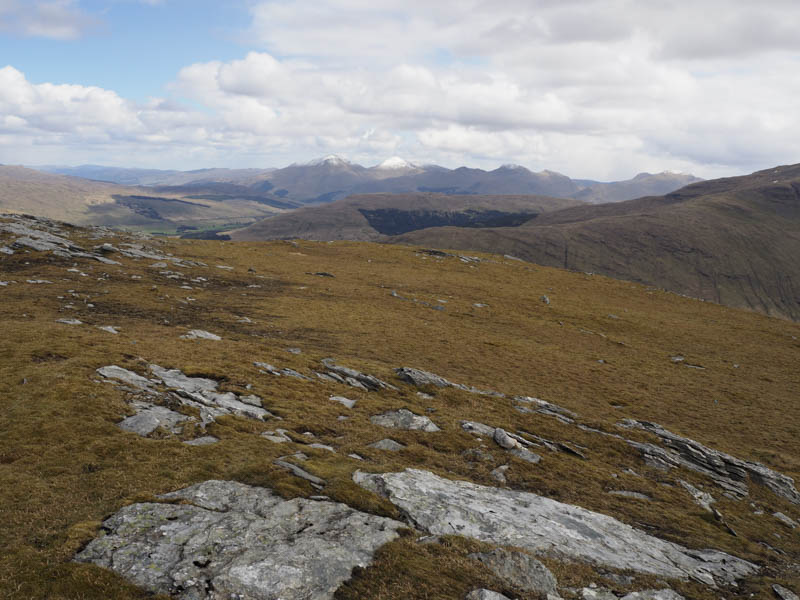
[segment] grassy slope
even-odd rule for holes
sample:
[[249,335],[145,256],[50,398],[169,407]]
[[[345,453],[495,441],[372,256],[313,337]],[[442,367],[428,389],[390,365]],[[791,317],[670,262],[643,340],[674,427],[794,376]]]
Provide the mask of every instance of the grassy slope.
[[[248,199],[228,201],[188,198],[193,192],[173,193],[159,193],[147,188],[140,188],[88,180],[70,176],[47,173],[16,166],[0,166],[0,212],[32,214],[78,223],[172,232],[177,225],[195,226],[202,229],[216,226],[250,222],[279,211],[267,205]],[[161,218],[154,218],[138,214],[127,207],[115,202],[114,196],[133,196],[137,195],[186,200],[182,202],[170,202],[156,201],[152,203]]]
[[[355,468],[382,471],[414,466],[490,485],[489,470],[508,461],[489,443],[494,462],[473,464],[460,455],[477,444],[457,426],[465,418],[586,445],[589,461],[548,452],[537,466],[510,459],[509,485],[598,510],[692,547],[717,547],[764,564],[765,574],[726,594],[769,598],[768,581],[791,582],[787,564],[800,561],[800,540],[768,515],[778,509],[798,519],[799,510],[753,484],[750,501],[767,512],[756,516],[747,501],[728,501],[704,478],[686,471],[652,472],[626,444],[587,433],[544,416],[517,414],[510,402],[449,390],[424,401],[408,385],[391,394],[360,393],[350,388],[258,374],[253,359],[308,372],[325,356],[392,381],[394,366],[417,366],[463,383],[543,398],[579,412],[584,422],[610,430],[623,417],[645,418],[744,459],[754,459],[800,480],[800,325],[681,297],[630,283],[499,259],[475,265],[418,255],[405,247],[352,243],[227,243],[174,240],[161,249],[208,263],[208,268],[174,269],[210,279],[205,286],[185,291],[144,262],[124,259],[121,267],[78,261],[87,278],[67,270],[74,262],[36,253],[0,256],[0,280],[50,279],[52,285],[13,284],[0,288],[0,488],[0,587],[9,598],[143,598],[147,595],[104,570],[67,561],[95,533],[100,521],[123,505],[205,479],[228,478],[272,487],[287,496],[312,494],[313,489],[270,464],[273,458],[304,446],[272,444],[255,434],[279,426],[299,435],[310,430],[340,453],[310,450],[309,470],[329,480],[325,494],[363,509],[391,515],[393,508],[350,483]],[[115,424],[128,412],[122,391],[96,380],[94,369],[111,363],[144,372],[145,361],[223,379],[225,388],[240,392],[248,383],[284,421],[262,423],[231,417],[209,428],[222,442],[210,447],[188,447],[173,439],[153,440],[120,431]],[[407,537],[382,550],[378,561],[339,592],[339,598],[460,598],[471,587],[498,583],[465,556],[478,545],[457,539],[422,547]],[[369,415],[404,406],[422,414],[429,406],[443,433],[395,432],[370,425]],[[673,484],[679,477],[707,487],[740,537],[732,537]],[[592,568],[549,561],[563,585],[583,585],[603,579]],[[180,340],[187,328],[203,328],[223,336],[222,342]],[[409,446],[397,455],[364,447],[385,436]],[[637,490],[654,496],[651,503],[610,496],[607,489]],[[448,300],[443,312],[391,297],[392,288],[403,296],[432,302]],[[671,582],[691,598],[719,597],[695,584]],[[336,392],[360,401],[351,412],[326,398]],[[707,370],[690,369],[669,360],[678,353]],[[76,327],[54,323],[61,317],[77,317],[87,324]],[[92,326],[119,325],[122,333],[115,337]],[[648,476],[641,479],[622,473],[627,466]],[[782,556],[757,544],[762,540],[788,554]],[[368,458],[362,463],[344,458],[351,451]],[[336,278],[308,276],[306,272],[330,271]],[[287,354],[286,347],[302,347],[302,355]],[[231,272],[213,268],[217,263],[236,267]]]
[[298,238],[321,240],[341,240],[374,241],[386,238],[373,228],[358,209],[397,209],[407,211],[436,211],[459,212],[467,209],[484,210],[496,210],[510,212],[548,212],[581,204],[576,200],[524,195],[449,195],[429,193],[408,194],[364,194],[356,195],[328,204],[303,208],[258,222],[246,228],[232,233],[233,239],[245,241]]
[[624,203],[574,208],[545,215],[518,228],[463,230],[452,228],[432,228],[394,237],[396,242],[507,253],[539,263],[652,284],[680,293],[729,305],[754,309],[773,315],[800,319],[800,263],[796,259],[800,250],[800,166],[775,168],[749,176],[702,182],[662,197],[645,198]]

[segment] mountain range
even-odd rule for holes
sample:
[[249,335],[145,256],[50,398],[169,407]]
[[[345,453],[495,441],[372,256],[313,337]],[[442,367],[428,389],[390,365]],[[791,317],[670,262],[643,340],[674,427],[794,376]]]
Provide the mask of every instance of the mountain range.
[[606,202],[626,200],[650,194],[663,194],[700,180],[692,175],[666,172],[657,174],[642,173],[630,180],[613,182],[600,182],[589,180],[576,180],[552,171],[533,172],[519,165],[506,165],[490,171],[465,167],[450,169],[435,165],[415,165],[395,156],[373,167],[365,167],[333,155],[300,164],[293,164],[281,169],[206,169],[186,172],[115,168],[88,165],[76,167],[40,167],[44,171],[120,184],[157,187],[166,192],[172,187],[190,185],[200,187],[222,183],[238,186],[237,193],[257,195],[265,201],[311,204],[329,202],[354,194],[367,193],[412,193],[427,192],[464,195],[525,195],[529,194],[578,199],[587,202]]

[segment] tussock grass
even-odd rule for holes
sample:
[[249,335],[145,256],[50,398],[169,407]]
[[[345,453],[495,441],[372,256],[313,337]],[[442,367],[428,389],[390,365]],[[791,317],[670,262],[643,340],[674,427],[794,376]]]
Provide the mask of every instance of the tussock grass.
[[[231,479],[272,488],[285,497],[315,495],[317,490],[273,464],[275,458],[301,450],[310,457],[302,467],[329,482],[322,493],[362,510],[397,518],[395,507],[351,483],[354,470],[381,472],[410,467],[428,469],[446,477],[497,486],[489,471],[508,463],[508,485],[605,513],[667,539],[697,548],[714,547],[760,563],[765,572],[726,596],[772,597],[767,582],[791,583],[790,564],[800,562],[800,539],[770,516],[777,510],[798,519],[799,509],[754,483],[746,501],[729,500],[705,477],[688,471],[661,472],[645,466],[637,452],[619,440],[585,432],[548,416],[516,412],[510,400],[474,395],[456,389],[430,390],[432,400],[394,379],[393,368],[413,365],[460,383],[545,399],[577,412],[584,423],[612,432],[623,417],[646,419],[743,459],[756,460],[800,480],[800,325],[685,298],[625,282],[550,269],[494,257],[477,265],[419,255],[408,248],[356,243],[243,243],[169,240],[160,249],[210,266],[167,269],[209,279],[206,285],[169,279],[144,261],[121,258],[121,267],[25,252],[0,258],[0,279],[20,282],[0,289],[0,541],[0,587],[9,598],[143,598],[147,595],[110,573],[69,559],[96,534],[101,521],[124,505],[207,479]],[[95,375],[96,368],[113,363],[145,375],[149,363],[219,380],[221,390],[258,394],[279,420],[261,421],[224,417],[207,429],[220,443],[192,448],[170,434],[148,440],[120,430],[115,424],[131,412],[124,392]],[[456,538],[425,546],[408,534],[380,551],[376,562],[339,591],[338,598],[460,598],[475,586],[504,590],[482,566],[465,557],[479,544]],[[459,428],[464,418],[582,446],[588,460],[539,448],[543,461],[534,466],[505,454],[490,440],[479,441]],[[399,391],[365,392],[336,384],[261,374],[252,362],[263,361],[311,376],[325,357],[397,384]],[[370,424],[369,416],[402,407],[431,417],[443,430],[432,434],[385,429]],[[677,482],[679,477],[711,492],[738,538],[696,506]],[[547,559],[562,584],[573,586],[605,581],[595,567]],[[278,427],[287,429],[294,442],[275,445],[258,434]],[[223,337],[220,342],[179,339],[189,329],[205,329]],[[696,584],[666,582],[693,598],[712,598],[712,594]],[[387,436],[407,446],[397,454],[366,447]],[[639,491],[653,499],[644,501],[609,495],[610,490]],[[406,298],[445,305],[444,312],[390,296],[393,289]],[[357,400],[354,410],[327,399],[332,393]],[[678,353],[705,370],[690,369],[669,359]],[[463,454],[478,447],[492,455],[486,462]],[[308,440],[333,445],[337,454],[307,447]],[[54,323],[64,317],[80,318],[82,327]],[[654,441],[647,433],[630,431],[627,438]],[[101,325],[119,326],[117,337],[96,328]],[[54,284],[28,285],[26,279],[48,279]],[[330,271],[334,279],[306,274]],[[73,264],[88,277],[67,271]]]

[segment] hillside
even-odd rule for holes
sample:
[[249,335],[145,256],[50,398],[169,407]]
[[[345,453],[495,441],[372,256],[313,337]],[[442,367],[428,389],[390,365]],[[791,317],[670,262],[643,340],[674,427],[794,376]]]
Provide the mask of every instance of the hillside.
[[[222,242],[164,239],[5,215],[0,218],[0,481],[0,584],[8,600],[177,598],[195,600],[300,598],[405,600],[482,598],[649,599],[789,598],[799,591],[800,447],[800,325],[624,282],[487,255],[460,257],[396,245],[349,242]],[[707,196],[713,183],[670,200],[652,200],[650,207]],[[763,201],[788,212],[772,193]]]
[[689,174],[664,172],[656,174],[641,173],[629,180],[610,182],[576,181],[581,189],[571,197],[590,203],[598,204],[636,199],[641,197],[666,194],[691,184],[703,181],[701,179]]
[[295,208],[295,204],[274,200],[260,192],[257,187],[246,187],[234,184],[215,183],[165,187],[135,187],[48,173],[17,166],[0,166],[0,211],[34,215],[63,220],[78,224],[89,224],[173,233],[183,231],[223,229],[248,224],[285,209]]
[[800,190],[800,164],[761,171],[750,175],[696,183],[664,196],[643,198],[627,202],[592,206],[581,206],[543,215],[517,228],[474,229],[434,228],[407,233],[393,238],[394,242],[510,254],[536,263],[645,283],[686,295],[793,319],[800,319]]
[[432,193],[409,194],[370,194],[356,195],[327,204],[303,208],[263,220],[248,227],[231,233],[234,240],[263,240],[300,238],[316,240],[342,240],[375,241],[383,239],[387,236],[432,226],[453,225],[468,227],[485,227],[495,225],[519,225],[541,213],[577,205],[577,201],[539,196],[501,196],[465,195],[450,196]]

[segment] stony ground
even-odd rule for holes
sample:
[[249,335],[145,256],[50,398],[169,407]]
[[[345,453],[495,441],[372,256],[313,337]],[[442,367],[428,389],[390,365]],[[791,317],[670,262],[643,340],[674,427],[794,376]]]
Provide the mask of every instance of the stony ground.
[[[144,598],[153,590],[196,599],[232,592],[255,598],[271,582],[263,573],[289,568],[297,597],[380,598],[492,598],[486,588],[513,598],[627,597],[638,591],[669,588],[689,598],[776,597],[775,584],[800,593],[800,506],[793,480],[800,477],[800,325],[582,273],[567,273],[496,256],[470,256],[358,243],[244,243],[162,240],[22,218],[0,218],[0,519],[0,587],[9,598]],[[552,574],[556,587],[513,575],[541,571],[534,554]],[[178,536],[157,554],[152,537],[166,527]],[[289,546],[302,549],[302,562],[273,563]],[[157,575],[142,578],[144,558],[158,554]],[[292,529],[274,521],[277,515],[306,515]],[[232,543],[246,533],[253,544]]]

